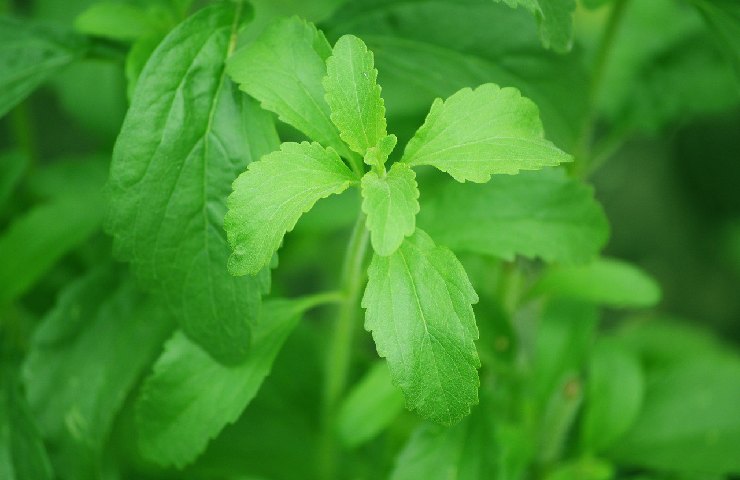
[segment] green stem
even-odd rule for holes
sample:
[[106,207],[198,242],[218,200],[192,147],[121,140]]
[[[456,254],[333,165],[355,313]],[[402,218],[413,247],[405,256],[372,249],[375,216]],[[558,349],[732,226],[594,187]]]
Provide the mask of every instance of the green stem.
[[335,478],[337,466],[337,443],[335,433],[335,420],[337,407],[346,387],[351,364],[354,333],[360,320],[359,316],[360,310],[358,305],[365,280],[365,260],[368,247],[369,233],[366,227],[364,214],[359,214],[350,238],[342,270],[342,289],[345,300],[340,304],[338,315],[334,325],[327,355],[322,415],[323,425],[321,448],[321,478],[328,480]]
[[591,152],[591,145],[597,114],[597,104],[600,94],[605,73],[613,48],[616,36],[624,16],[629,0],[615,0],[603,34],[597,49],[592,72],[588,95],[588,102],[587,111],[575,149],[575,162],[573,166],[573,173],[578,176],[584,176],[589,170],[589,164]]
[[339,304],[345,301],[345,296],[343,292],[339,291],[328,291],[306,296],[300,298],[302,310],[309,310],[321,306],[329,304]]

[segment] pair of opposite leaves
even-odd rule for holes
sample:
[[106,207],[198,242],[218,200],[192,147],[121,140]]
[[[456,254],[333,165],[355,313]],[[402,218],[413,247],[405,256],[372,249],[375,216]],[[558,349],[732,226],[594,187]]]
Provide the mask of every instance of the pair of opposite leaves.
[[[472,307],[478,298],[460,262],[449,249],[441,247],[415,225],[419,193],[413,166],[430,165],[448,173],[458,181],[488,182],[492,174],[515,174],[572,160],[545,138],[537,107],[515,89],[490,84],[460,90],[444,101],[436,99],[425,121],[408,144],[401,159],[386,170],[385,163],[396,145],[396,136],[386,132],[385,110],[372,54],[358,37],[342,36],[332,49],[322,34],[311,25],[295,18],[277,22],[252,44],[233,55],[226,70],[242,89],[315,142],[283,143],[279,149],[254,162],[234,183],[224,224],[232,251],[228,268],[233,275],[257,274],[267,265],[286,234],[318,200],[359,185],[364,199],[362,205],[375,254],[368,271],[369,278],[362,304],[366,311],[366,328],[372,332],[379,354],[387,359],[395,383],[403,390],[409,408],[441,424],[452,424],[467,414],[477,399],[479,361],[474,343],[478,334]],[[359,158],[371,168],[366,173]]]

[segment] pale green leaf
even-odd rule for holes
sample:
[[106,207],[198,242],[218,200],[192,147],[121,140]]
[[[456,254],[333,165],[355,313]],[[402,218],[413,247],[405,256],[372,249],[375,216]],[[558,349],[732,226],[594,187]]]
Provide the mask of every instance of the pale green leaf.
[[369,268],[369,279],[362,304],[366,311],[365,328],[372,332],[380,356],[387,359],[394,383],[404,392],[407,407],[440,424],[452,425],[469,413],[471,406],[477,403],[479,382],[477,370],[480,364],[474,341],[479,336],[471,304],[476,303],[478,298],[462,266],[452,253],[444,247],[438,247],[426,233],[418,229],[414,235],[406,239],[395,253],[387,257],[375,255]]
[[234,275],[255,274],[268,264],[287,231],[291,231],[303,213],[307,212],[319,200],[332,194],[341,193],[357,180],[334,150],[322,148],[318,143],[302,143],[283,143],[280,150],[267,155],[257,162],[250,164],[248,170],[240,175],[234,183],[233,192],[228,199],[228,210],[224,223],[233,252],[228,262],[229,271]]
[[62,197],[35,207],[13,221],[8,228],[0,237],[0,305],[6,304],[24,293],[30,288],[64,255],[74,248],[78,246],[100,228],[104,212],[102,201],[98,193],[71,197]]
[[573,160],[545,138],[537,107],[513,88],[500,88],[494,84],[484,84],[473,90],[467,88],[460,90],[444,101],[436,99],[424,123],[407,145],[402,160],[412,165],[431,165],[447,173],[460,182],[468,180],[479,183],[487,182],[493,174],[514,174],[522,170],[535,170]]
[[612,480],[614,477],[614,467],[606,461],[595,458],[587,457],[583,457],[560,465],[545,477],[544,480]]
[[601,258],[587,265],[577,266],[563,266],[551,267],[540,279],[533,289],[533,294],[546,294],[598,304],[616,307],[649,307],[659,303],[661,296],[660,286],[647,274],[638,268],[625,262],[614,259]]
[[505,4],[513,8],[523,7],[536,17],[539,27],[540,36],[543,46],[562,53],[571,50],[573,42],[573,16],[576,6],[575,0],[494,0]]
[[338,410],[337,419],[338,434],[343,443],[349,447],[355,447],[371,440],[391,424],[404,409],[404,401],[402,393],[392,383],[388,367],[383,363],[377,363],[371,367],[367,373],[349,392]]
[[373,53],[369,51],[361,39],[351,35],[345,35],[336,42],[331,56],[327,60],[327,75],[322,82],[326,93],[325,98],[331,109],[331,120],[338,128],[342,139],[354,151],[364,156],[369,148],[378,146],[387,134],[386,129],[385,108],[380,87],[376,81],[378,72],[374,67]]
[[368,148],[365,154],[364,161],[367,165],[378,167],[384,166],[385,162],[393,151],[397,143],[397,137],[393,134],[391,134],[386,136],[379,141],[378,145]]
[[414,171],[405,164],[401,163],[395,163],[387,174],[380,176],[376,171],[370,171],[363,177],[361,185],[363,198],[362,209],[367,216],[367,226],[371,233],[371,242],[376,253],[386,256],[392,254],[401,244],[404,238],[412,234],[415,229],[415,218],[420,209],[418,200],[419,194]]
[[137,422],[139,429],[139,442],[143,455],[161,465],[184,466],[196,458],[205,448],[208,442],[228,424],[234,422],[257,393],[282,345],[298,322],[301,314],[310,304],[300,301],[273,300],[265,303],[254,331],[252,347],[245,361],[240,365],[228,366],[214,361],[208,354],[178,331],[167,343],[164,352],[155,364],[153,373],[145,382],[137,404]]
[[464,185],[448,182],[433,194],[424,196],[418,223],[438,241],[454,250],[489,255],[511,260],[517,255],[541,258],[549,262],[579,262],[593,259],[608,240],[609,228],[604,211],[594,198],[592,189],[579,181],[569,178],[561,169],[546,169],[538,172],[524,172],[516,176],[498,175],[485,185]]
[[263,108],[276,113],[280,120],[296,128],[309,138],[325,146],[330,146],[344,156],[348,150],[340,138],[337,129],[331,121],[329,107],[325,100],[322,80],[326,74],[326,60],[331,54],[331,48],[323,34],[312,25],[296,17],[287,19],[281,19],[270,26],[254,41],[234,54],[228,63],[227,73],[239,84],[241,89],[259,101]]
[[4,116],[7,112],[26,97],[49,77],[82,56],[85,50],[85,43],[80,39],[47,27],[30,24],[0,15],[0,117]]
[[133,280],[116,268],[105,266],[72,283],[62,291],[56,304],[35,331],[23,369],[24,382],[31,409],[45,438],[54,448],[50,450],[53,461],[65,478],[94,478],[100,461],[100,456],[119,410],[142,373],[154,358],[173,327],[173,321],[164,309],[136,289]]
[[276,147],[277,138],[270,116],[237,90],[224,73],[224,62],[229,53],[232,35],[237,33],[242,15],[240,4],[222,2],[201,10],[171,31],[152,55],[143,72],[114,150],[108,187],[110,200],[107,228],[113,235],[116,255],[131,261],[138,276],[157,292],[163,294],[185,333],[222,361],[235,362],[245,357],[249,346],[250,323],[257,319],[261,294],[266,288],[268,271],[256,278],[232,278],[225,267],[230,252],[222,224],[230,184],[248,164]]
[[106,1],[98,3],[94,3],[78,16],[74,23],[76,30],[87,35],[108,38],[121,41],[133,41],[149,33],[157,28],[156,24],[149,18],[145,9],[136,5],[121,2]]
[[593,348],[588,366],[588,373],[586,389],[586,400],[581,422],[581,438],[582,448],[589,453],[599,453],[614,443],[631,427],[638,415],[641,407],[644,393],[644,375],[639,360],[634,353],[623,348],[616,342],[601,339]]

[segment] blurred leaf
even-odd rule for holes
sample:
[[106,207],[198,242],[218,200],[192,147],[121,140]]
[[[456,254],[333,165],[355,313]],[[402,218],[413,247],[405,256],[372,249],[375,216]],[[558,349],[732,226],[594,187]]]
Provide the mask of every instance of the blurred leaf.
[[387,365],[383,362],[378,362],[373,365],[364,376],[348,393],[340,408],[337,417],[337,427],[339,437],[346,446],[353,448],[370,440],[376,436],[391,424],[404,409],[404,398],[400,390],[392,384],[391,377]]
[[493,0],[502,2],[514,8],[521,6],[526,9],[536,17],[539,25],[541,42],[544,46],[559,52],[566,52],[571,49],[573,41],[573,13],[576,7],[576,0]]
[[0,237],[0,306],[8,303],[22,295],[30,288],[65,254],[79,245],[100,227],[103,215],[103,205],[99,194],[83,195],[76,197],[62,197],[35,207],[13,222]]
[[137,422],[140,434],[139,443],[143,454],[149,459],[161,465],[173,465],[181,467],[191,462],[202,453],[209,441],[219,433],[226,425],[235,421],[257,393],[265,377],[269,374],[273,362],[286,339],[300,319],[302,313],[312,305],[301,301],[273,300],[265,303],[254,331],[253,342],[246,360],[239,365],[227,366],[219,363],[179,331],[166,343],[165,351],[155,364],[154,371],[145,382],[137,403]]
[[502,175],[494,177],[485,185],[447,183],[435,195],[422,196],[422,207],[419,217],[419,225],[427,229],[436,240],[454,250],[489,255],[511,260],[517,255],[541,258],[549,262],[581,262],[593,258],[606,242],[610,230],[602,207],[594,200],[591,188],[567,177],[564,171],[556,169],[546,169],[538,172],[525,172],[512,176]]
[[100,471],[101,453],[115,418],[124,400],[142,372],[153,358],[172,328],[171,320],[162,309],[138,292],[132,281],[110,266],[95,270],[69,285],[60,295],[56,305],[36,331],[22,372],[31,408],[38,421],[44,438],[53,445],[52,460],[61,477],[70,480],[96,478]]
[[77,31],[87,35],[107,38],[122,41],[134,41],[147,34],[155,27],[148,16],[146,10],[133,4],[120,2],[105,1],[91,5],[77,17],[74,24]]
[[738,80],[740,80],[740,3],[735,0],[693,0],[693,2],[702,13],[712,32],[722,43],[727,50],[730,58],[734,65]]
[[59,159],[34,170],[33,175],[29,175],[27,182],[28,190],[39,199],[50,200],[62,197],[69,197],[91,195],[99,195],[103,189],[108,175],[109,157],[100,155],[82,157],[78,156]]
[[633,265],[614,259],[601,258],[587,265],[579,266],[552,266],[542,276],[532,290],[532,294],[544,294],[615,307],[652,307],[660,301],[661,294],[660,287],[651,277]]
[[737,454],[737,449],[740,444],[740,418],[737,414],[740,395],[740,359],[735,354],[722,357],[708,358],[694,357],[664,370],[648,371],[644,405],[633,427],[610,451],[609,455],[624,465],[690,473],[721,474],[740,473],[740,458]]
[[0,15],[0,117],[5,116],[10,109],[20,102],[49,77],[82,56],[85,50],[85,44],[78,38],[47,27],[32,24]]
[[582,458],[565,464],[560,466],[554,471],[546,476],[544,480],[609,480],[614,478],[614,468],[609,464],[601,460],[593,458]]
[[9,199],[19,181],[22,177],[28,165],[28,157],[24,154],[18,151],[10,151],[0,154],[0,209],[4,206],[5,202]]
[[573,95],[573,91],[586,91],[587,78],[578,54],[558,55],[542,49],[530,14],[520,9],[514,10],[489,0],[469,0],[453,2],[422,0],[411,2],[398,2],[383,0],[368,0],[361,2],[350,2],[328,22],[329,36],[336,37],[348,32],[360,36],[374,53],[390,124],[397,118],[423,117],[436,97],[446,98],[463,87],[476,87],[481,84],[492,82],[504,87],[514,86],[539,107],[547,138],[566,150],[573,146],[586,110],[585,95]]
[[0,394],[0,478],[11,480],[52,480],[54,476],[44,445],[27,403],[21,392],[16,380],[18,376],[8,367],[4,367],[1,373],[5,376]]
[[453,425],[470,413],[470,408],[478,402],[480,360],[474,342],[479,337],[472,306],[478,299],[463,267],[450,250],[437,246],[424,231],[417,229],[414,235],[405,239],[397,251],[386,258],[375,253],[368,269],[368,281],[361,306],[366,309],[365,329],[371,332],[379,355],[387,360],[393,381],[403,391],[407,407],[423,417],[447,426]]
[[[257,277],[233,278],[225,267],[230,250],[222,227],[230,184],[249,163],[275,147],[277,138],[269,116],[241,94],[224,74],[224,61],[228,53],[231,36],[239,28],[243,7],[226,2],[203,9],[175,28],[154,52],[142,73],[137,90],[114,150],[109,183],[110,201],[106,227],[113,235],[116,254],[131,261],[139,277],[165,298],[185,333],[222,361],[235,362],[245,358],[249,346],[250,324],[257,319],[261,294],[268,285],[268,270]],[[163,69],[171,74],[162,76]]]
[[[600,90],[599,105],[606,117],[619,127],[654,132],[668,125],[686,121],[698,116],[726,111],[740,104],[740,93],[731,68],[711,40],[697,13],[687,5],[670,0],[653,0],[644,2],[629,2],[613,45]],[[661,29],[655,29],[655,18],[661,18]]]
[[159,32],[146,35],[134,42],[126,57],[125,66],[125,72],[127,83],[127,95],[130,102],[133,99],[136,87],[140,76],[147,62],[157,47],[164,38],[167,32]]
[[613,341],[601,340],[594,346],[588,366],[585,407],[581,423],[581,444],[587,453],[598,453],[612,445],[632,426],[640,411],[644,393],[644,377],[642,368],[636,356]]

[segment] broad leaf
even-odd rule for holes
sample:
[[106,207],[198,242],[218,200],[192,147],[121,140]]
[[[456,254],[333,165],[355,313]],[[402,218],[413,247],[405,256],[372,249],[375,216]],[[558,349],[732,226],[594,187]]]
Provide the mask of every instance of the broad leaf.
[[465,185],[447,182],[439,192],[424,196],[418,222],[438,241],[454,250],[489,255],[511,260],[517,255],[541,258],[549,262],[579,262],[592,259],[606,243],[610,231],[603,208],[594,200],[592,188],[568,177],[563,170],[547,169],[538,172],[524,172],[515,176],[496,176],[486,185]]
[[276,147],[277,139],[270,117],[239,92],[224,73],[224,65],[243,16],[242,5],[223,2],[201,10],[173,30],[156,49],[143,71],[129,111],[114,149],[109,183],[110,203],[106,228],[113,234],[116,255],[131,261],[139,277],[164,296],[186,334],[218,359],[227,362],[235,362],[244,358],[248,350],[251,323],[257,318],[261,293],[266,289],[267,273],[254,278],[233,278],[225,268],[229,251],[222,223],[230,184],[249,163]]
[[33,25],[7,17],[0,16],[0,117],[4,116],[7,112],[26,97],[49,77],[82,56],[85,50],[85,43],[80,39],[46,27]]
[[246,360],[241,365],[227,366],[214,361],[205,351],[178,331],[167,343],[164,352],[155,364],[153,373],[145,382],[137,404],[137,422],[139,429],[139,442],[144,456],[161,465],[175,465],[181,467],[195,459],[205,448],[208,442],[228,424],[234,422],[257,393],[282,345],[298,322],[303,311],[311,306],[308,302],[273,300],[265,303],[254,331],[252,347]]
[[404,153],[403,160],[411,165],[431,165],[447,173],[460,182],[468,180],[479,183],[487,182],[493,174],[514,174],[522,170],[535,170],[569,161],[573,159],[545,139],[537,107],[513,88],[501,88],[494,84],[484,84],[473,90],[466,88],[459,91],[444,101],[436,99],[423,125],[409,142]]
[[378,175],[375,171],[368,172],[363,178],[361,183],[363,200],[362,209],[367,214],[367,226],[371,233],[371,241],[374,249],[378,254],[386,256],[392,254],[401,244],[405,236],[413,234],[415,227],[415,218],[420,209],[418,200],[419,194],[414,171],[405,164],[396,162],[385,176]]
[[513,8],[520,6],[526,9],[537,18],[542,44],[547,48],[560,52],[566,52],[571,49],[573,41],[573,16],[576,6],[575,0],[494,0],[508,5]]
[[326,93],[326,100],[331,110],[331,120],[338,128],[342,139],[354,151],[363,157],[369,148],[376,147],[387,134],[386,129],[385,108],[380,89],[376,81],[378,72],[374,67],[373,55],[359,38],[346,34],[336,42],[331,56],[327,60],[327,75],[322,82]]
[[355,447],[369,441],[390,425],[404,409],[404,401],[402,393],[392,384],[387,365],[383,363],[376,363],[360,381],[349,391],[338,412],[337,419],[338,434],[343,443],[349,447]]
[[166,311],[136,289],[133,281],[114,268],[106,267],[96,270],[70,285],[63,291],[54,307],[35,332],[23,370],[24,381],[31,409],[46,440],[53,446],[52,459],[65,478],[93,478],[100,467],[100,456],[119,409],[144,370],[153,359],[173,327],[172,321]]
[[369,279],[362,304],[366,311],[365,328],[372,332],[380,356],[387,359],[394,383],[404,392],[408,408],[440,424],[452,425],[469,413],[471,406],[477,403],[479,382],[477,370],[480,364],[474,342],[478,333],[471,304],[477,302],[478,298],[462,266],[452,253],[444,247],[438,247],[426,233],[418,229],[415,234],[407,239],[395,253],[387,257],[375,255],[369,268]]
[[15,220],[0,237],[0,305],[6,304],[23,294],[30,288],[61,258],[88,238],[100,228],[104,212],[99,194],[83,192],[78,196],[64,196],[34,208]]
[[157,25],[151,19],[144,8],[123,2],[102,2],[95,3],[88,8],[75,19],[75,29],[87,35],[108,38],[120,41],[134,41],[157,29]]
[[277,21],[269,27],[253,42],[239,51],[228,61],[228,73],[239,85],[241,89],[259,101],[263,108],[276,113],[279,119],[301,131],[310,139],[333,148],[344,156],[348,150],[340,138],[337,129],[331,121],[329,107],[324,98],[325,93],[321,82],[326,74],[326,60],[331,54],[331,48],[323,34],[312,25],[296,17]]
[[533,289],[534,294],[547,294],[559,297],[573,299],[591,303],[619,307],[649,307],[659,303],[661,296],[660,286],[647,274],[638,268],[627,263],[614,259],[607,259],[601,258],[587,265],[577,266],[559,266],[551,267],[540,279]]
[[233,184],[233,192],[228,199],[228,212],[225,218],[225,227],[233,252],[228,262],[229,271],[234,275],[256,274],[269,263],[274,253],[278,248],[286,232],[291,231],[302,214],[306,212],[320,199],[346,190],[357,179],[333,149],[324,149],[318,143],[283,143],[279,151],[274,152],[251,164],[246,172],[242,173]]
[[635,354],[618,345],[616,341],[602,340],[594,346],[588,366],[585,406],[581,423],[581,439],[582,449],[590,454],[599,453],[619,439],[631,427],[638,415],[641,407],[644,393],[644,375],[638,359]]

